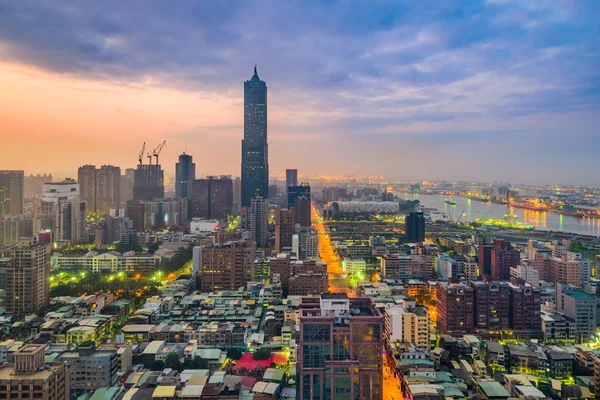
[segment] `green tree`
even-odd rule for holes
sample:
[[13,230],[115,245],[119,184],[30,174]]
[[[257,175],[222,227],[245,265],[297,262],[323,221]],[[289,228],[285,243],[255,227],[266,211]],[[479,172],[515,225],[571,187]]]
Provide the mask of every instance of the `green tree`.
[[243,353],[242,351],[236,348],[229,348],[227,351],[227,358],[237,361],[238,360],[242,357]]
[[180,370],[182,365],[181,364],[180,359],[178,354],[174,352],[171,352],[166,355],[164,366],[165,364],[165,368],[170,368],[174,370]]
[[161,360],[154,360],[151,365],[150,368],[152,371],[161,371],[163,370],[165,366],[163,361]]
[[203,358],[199,356],[195,356],[194,358],[185,364],[185,367],[191,369],[208,369],[209,365],[208,364],[208,360]]
[[259,349],[254,353],[253,358],[255,360],[268,360],[272,353],[271,350],[267,349]]

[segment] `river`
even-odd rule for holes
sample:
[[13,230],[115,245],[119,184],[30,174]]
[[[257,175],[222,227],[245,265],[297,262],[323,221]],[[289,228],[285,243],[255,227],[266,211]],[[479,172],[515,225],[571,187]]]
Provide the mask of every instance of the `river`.
[[398,197],[408,200],[418,199],[423,206],[427,208],[434,208],[450,216],[455,220],[464,212],[461,221],[466,221],[471,222],[478,218],[503,219],[506,214],[515,215],[519,221],[535,226],[539,230],[572,232],[571,233],[600,236],[600,219],[571,217],[552,212],[544,212],[521,209],[495,203],[472,200],[464,197],[455,197],[456,205],[445,204],[444,200],[447,196],[401,193],[395,193]]

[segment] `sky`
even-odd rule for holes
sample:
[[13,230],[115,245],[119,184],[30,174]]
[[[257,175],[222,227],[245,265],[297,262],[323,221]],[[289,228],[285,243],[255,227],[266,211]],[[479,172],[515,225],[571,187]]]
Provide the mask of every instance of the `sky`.
[[391,179],[468,180],[600,185],[600,2],[589,0],[308,1],[82,1],[0,0],[0,168],[75,177],[80,164],[135,166],[143,141],[151,149],[168,140],[160,159],[168,175],[173,175],[177,156],[184,151],[193,156],[198,175],[239,174],[243,131],[243,81],[250,79],[256,62],[259,76],[268,84],[268,129],[270,173],[283,175],[285,168],[298,168],[301,174],[383,175]]

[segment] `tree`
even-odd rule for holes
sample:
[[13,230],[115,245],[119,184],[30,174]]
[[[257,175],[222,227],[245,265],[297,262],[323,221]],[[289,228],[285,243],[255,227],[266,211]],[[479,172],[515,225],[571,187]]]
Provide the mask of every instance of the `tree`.
[[181,364],[180,359],[178,354],[174,352],[171,352],[166,355],[164,366],[165,364],[165,368],[170,368],[174,370],[180,370],[181,368]]
[[236,348],[229,348],[227,351],[227,358],[237,361],[238,360],[242,357],[243,353],[242,351]]
[[151,365],[150,368],[152,371],[162,371],[164,368],[164,362],[161,360],[154,360]]
[[186,363],[186,368],[193,369],[208,369],[208,360],[203,358],[199,356],[195,356],[193,359]]
[[271,350],[267,349],[259,349],[254,353],[253,358],[255,360],[268,360],[272,353]]

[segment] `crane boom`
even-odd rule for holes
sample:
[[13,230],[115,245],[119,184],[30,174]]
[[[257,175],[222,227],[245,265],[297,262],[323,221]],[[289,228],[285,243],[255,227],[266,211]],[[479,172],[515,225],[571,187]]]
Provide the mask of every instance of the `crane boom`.
[[457,225],[464,214],[464,210],[463,210],[460,215],[457,221],[456,222]]
[[155,148],[153,152],[153,156],[156,157],[156,165],[160,164],[159,163],[158,161],[159,155],[166,143],[166,140],[164,140],[160,145]]
[[139,164],[141,165],[143,160],[145,148],[146,146],[146,141],[145,143],[144,141],[143,146],[139,154],[138,161],[139,159]]
[[149,165],[152,165],[152,155],[149,151],[146,156],[149,160]]

